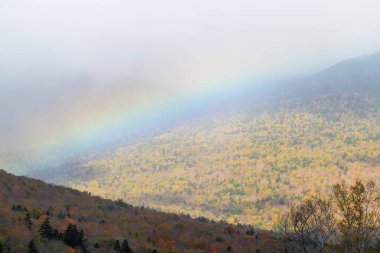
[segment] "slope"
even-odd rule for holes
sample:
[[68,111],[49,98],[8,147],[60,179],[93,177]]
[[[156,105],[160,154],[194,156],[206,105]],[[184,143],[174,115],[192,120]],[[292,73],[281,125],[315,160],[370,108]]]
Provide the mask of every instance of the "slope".
[[250,101],[239,108],[213,115],[209,115],[188,121],[145,141],[119,148],[108,157],[103,159],[92,159],[73,167],[64,174],[59,172],[50,180],[79,189],[95,193],[108,198],[116,199],[121,198],[134,205],[147,205],[161,210],[179,213],[183,212],[195,216],[203,216],[217,220],[222,219],[232,223],[244,223],[267,228],[272,228],[279,213],[293,201],[326,190],[332,183],[343,180],[379,178],[380,148],[380,53],[341,62],[316,75],[285,86],[277,86],[264,100]]
[[[84,232],[84,244],[87,250],[93,252],[118,252],[113,250],[116,240],[122,241],[126,239],[134,252],[152,252],[155,248],[159,252],[224,252],[228,249],[232,249],[236,252],[254,252],[259,249],[263,252],[273,252],[278,244],[277,239],[266,232],[255,230],[253,234],[248,235],[245,231],[254,231],[250,228],[241,226],[237,227],[226,224],[211,222],[203,218],[195,220],[183,215],[167,214],[145,208],[133,207],[121,201],[115,201],[107,200],[71,189],[47,184],[41,181],[23,177],[17,177],[0,170],[0,243],[4,249],[10,248],[10,252],[26,252],[28,244],[32,239],[40,252],[69,252],[67,242],[63,243],[61,238],[70,224],[75,225]],[[51,226],[58,230],[49,238],[44,238],[41,233],[41,224],[45,222],[48,217]],[[78,246],[77,251],[82,252]]]

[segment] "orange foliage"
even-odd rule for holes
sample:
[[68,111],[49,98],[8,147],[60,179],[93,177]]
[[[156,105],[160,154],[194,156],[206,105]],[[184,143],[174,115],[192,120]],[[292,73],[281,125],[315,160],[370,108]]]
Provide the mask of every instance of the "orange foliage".
[[215,243],[213,243],[209,246],[208,251],[211,253],[218,253],[220,249],[219,245]]
[[40,224],[41,223],[46,220],[47,217],[48,219],[48,215],[44,214],[42,215],[40,215],[37,220]]
[[67,247],[66,253],[76,253],[76,250],[75,249],[71,247]]
[[77,223],[78,222],[73,219],[68,217],[65,217],[64,221],[67,225],[70,224],[76,225]]

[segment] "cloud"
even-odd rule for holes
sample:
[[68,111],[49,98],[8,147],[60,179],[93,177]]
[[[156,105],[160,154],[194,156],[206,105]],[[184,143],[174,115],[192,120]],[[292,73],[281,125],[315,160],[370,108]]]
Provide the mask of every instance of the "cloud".
[[202,90],[220,83],[221,89],[225,80],[229,80],[274,74],[291,75],[310,73],[342,59],[379,50],[380,40],[380,15],[376,10],[380,9],[379,1],[303,1],[299,0],[281,1],[237,1],[217,0],[205,1],[195,0],[189,1],[165,0],[161,1],[83,0],[59,0],[55,1],[41,0],[5,0],[0,2],[0,28],[1,32],[0,49],[0,137],[3,141],[0,145],[0,151],[23,146],[38,145],[41,139],[53,139],[86,122],[96,121],[99,117],[127,107],[139,107],[138,101],[154,101],[167,99],[168,95],[177,96],[192,90]]

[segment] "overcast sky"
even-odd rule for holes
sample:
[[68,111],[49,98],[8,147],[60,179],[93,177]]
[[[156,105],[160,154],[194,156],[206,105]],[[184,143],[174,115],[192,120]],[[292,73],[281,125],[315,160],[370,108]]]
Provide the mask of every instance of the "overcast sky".
[[[346,58],[380,51],[380,2],[365,0],[358,1],[348,0],[259,0],[209,0],[138,0],[0,0],[0,140],[0,150],[5,150],[37,145],[42,138],[51,138],[69,130],[84,118],[90,122],[103,114],[108,114],[121,107],[138,107],[136,100],[147,100],[151,96],[157,101],[166,98],[168,94],[177,95],[192,90],[201,90],[212,84],[215,89],[226,80],[254,78],[258,75],[300,75],[312,73]],[[134,101],[127,105],[124,100]]]

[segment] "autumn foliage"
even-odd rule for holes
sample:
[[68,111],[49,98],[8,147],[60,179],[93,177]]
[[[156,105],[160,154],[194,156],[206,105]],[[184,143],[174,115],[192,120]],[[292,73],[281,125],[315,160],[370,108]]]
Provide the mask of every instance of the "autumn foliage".
[[[140,207],[133,207],[121,201],[107,200],[67,188],[46,184],[41,181],[23,177],[17,177],[0,170],[0,247],[5,250],[9,248],[11,253],[18,252],[23,253],[28,252],[28,248],[33,249],[32,253],[51,252],[57,253],[70,252],[115,252],[124,253],[141,252],[145,253],[170,252],[222,252],[230,245],[238,252],[255,252],[257,246],[270,252],[273,246],[281,242],[273,235],[258,242],[254,236],[244,233],[250,228],[245,226],[238,227],[224,223],[217,223],[204,219],[193,219],[185,215],[168,214]],[[258,235],[263,231],[257,230]]]
[[379,252],[380,248],[377,243],[380,238],[380,203],[379,192],[372,181],[365,184],[361,181],[357,181],[350,187],[343,183],[335,184],[329,195],[323,196],[318,196],[296,204],[292,205],[287,213],[283,214],[279,220],[278,225],[278,229],[282,234],[284,239],[289,246],[287,251],[294,252],[343,252],[350,253]]

